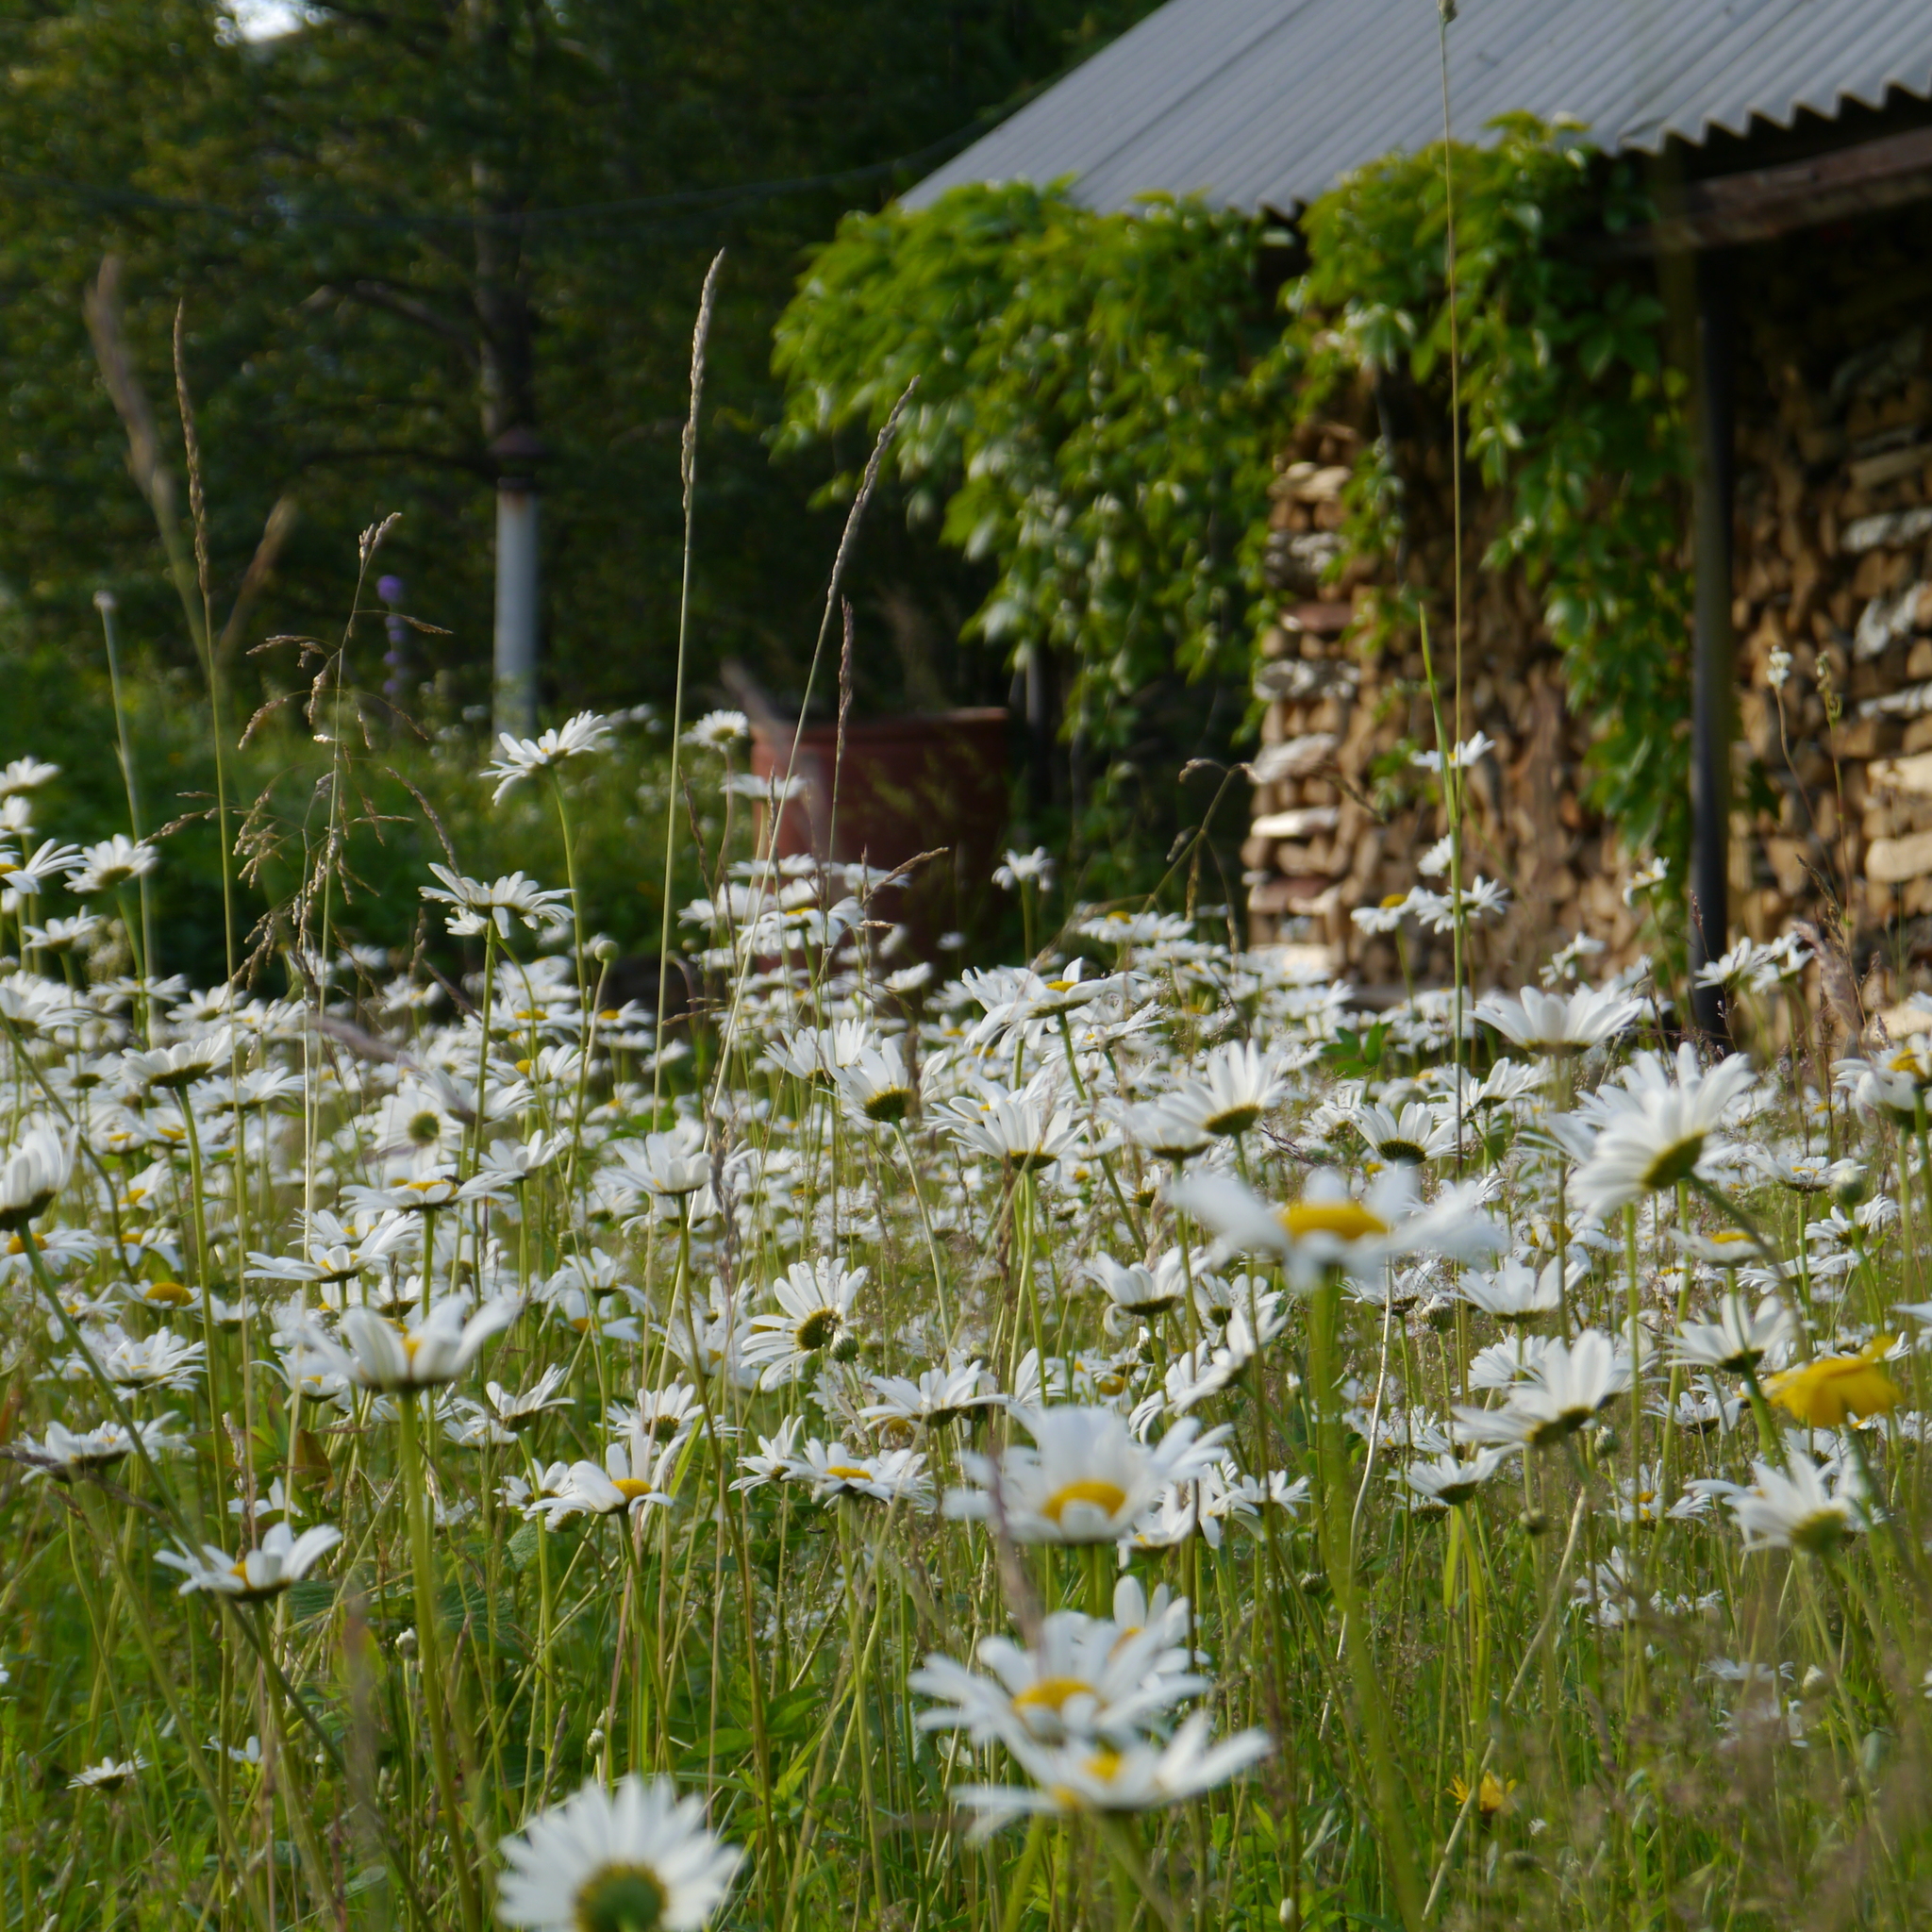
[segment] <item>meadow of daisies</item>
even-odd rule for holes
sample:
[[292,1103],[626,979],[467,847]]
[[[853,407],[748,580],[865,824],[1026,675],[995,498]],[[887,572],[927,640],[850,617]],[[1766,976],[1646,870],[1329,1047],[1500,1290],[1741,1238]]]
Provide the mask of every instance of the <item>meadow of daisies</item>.
[[[678,924],[702,995],[676,1026],[605,996],[611,947],[576,924],[568,879],[424,877],[455,972],[337,939],[325,889],[245,982],[200,989],[142,971],[140,897],[165,846],[61,843],[54,770],[22,758],[6,773],[0,1524],[0,1923],[9,1927],[331,1925],[691,1932],[705,1923],[907,1932],[1440,1924],[1908,1926],[1932,1907],[1932,1561],[1924,1494],[1931,1036],[1831,1035],[1797,946],[1742,947],[1720,963],[1740,1051],[1685,1039],[1662,968],[1588,984],[1578,945],[1523,991],[1423,990],[1369,1020],[1350,988],[1233,946],[1224,916],[1064,906],[1042,853],[1008,857],[1038,955],[955,976],[905,956],[896,877],[758,857],[747,821]],[[596,718],[504,748],[479,783],[552,790],[616,752]],[[724,785],[743,721],[714,713],[688,740],[693,785]],[[1421,894],[1407,916],[1457,926],[1497,902],[1483,883]]]

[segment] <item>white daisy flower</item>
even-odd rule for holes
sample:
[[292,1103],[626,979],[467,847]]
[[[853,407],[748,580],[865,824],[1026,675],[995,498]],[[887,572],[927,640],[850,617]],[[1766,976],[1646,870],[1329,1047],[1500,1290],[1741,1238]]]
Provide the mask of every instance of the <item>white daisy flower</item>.
[[1007,1746],[1034,1784],[1030,1787],[963,1786],[954,1793],[957,1804],[981,1815],[975,1835],[984,1836],[1010,1818],[1034,1813],[1125,1813],[1159,1808],[1195,1797],[1226,1782],[1271,1753],[1274,1744],[1265,1730],[1251,1729],[1212,1744],[1208,1714],[1197,1711],[1164,1743],[1134,1742],[1122,1751],[1099,1740],[1071,1740],[1056,1749],[1012,1741]]
[[1513,1257],[1506,1258],[1492,1275],[1468,1272],[1456,1283],[1456,1292],[1504,1324],[1524,1323],[1559,1310],[1565,1287],[1574,1291],[1589,1272],[1583,1264],[1551,1259],[1539,1266]]
[[441,887],[423,887],[420,894],[426,900],[448,904],[453,909],[446,917],[446,928],[454,937],[479,935],[492,927],[505,940],[510,936],[512,920],[520,921],[528,930],[562,931],[572,924],[569,891],[562,889],[541,889],[519,871],[488,884],[464,876],[442,865],[433,864],[427,869],[441,882]]
[[1631,1361],[1604,1332],[1588,1328],[1572,1341],[1547,1341],[1522,1382],[1512,1387],[1504,1407],[1494,1409],[1459,1406],[1456,1409],[1457,1438],[1468,1442],[1543,1446],[1559,1441],[1586,1423],[1631,1385]]
[[836,1357],[857,1342],[850,1326],[858,1293],[870,1274],[866,1267],[850,1270],[834,1256],[815,1262],[794,1262],[771,1288],[778,1311],[753,1316],[741,1354],[746,1364],[759,1368],[761,1388],[772,1389],[796,1378],[813,1358],[829,1352]]
[[147,1766],[147,1760],[138,1754],[129,1759],[117,1760],[106,1756],[98,1764],[86,1767],[68,1780],[68,1790],[112,1791],[122,1788]]
[[1195,1116],[1208,1135],[1234,1138],[1246,1132],[1284,1099],[1287,1091],[1277,1060],[1251,1041],[1229,1041],[1209,1054],[1199,1075],[1184,1081],[1173,1096],[1172,1104]]
[[1423,1204],[1411,1167],[1399,1163],[1384,1170],[1362,1198],[1354,1197],[1341,1174],[1324,1169],[1310,1176],[1301,1199],[1275,1210],[1261,1202],[1243,1183],[1225,1174],[1205,1174],[1175,1183],[1169,1192],[1173,1203],[1212,1231],[1231,1252],[1280,1257],[1299,1281],[1310,1283],[1330,1268],[1365,1279],[1374,1279],[1391,1258],[1404,1254],[1431,1253],[1460,1260],[1474,1260],[1498,1252],[1507,1244],[1500,1229],[1481,1209],[1483,1191],[1474,1182],[1443,1187],[1432,1203]]
[[974,1410],[1003,1405],[1006,1401],[978,1359],[958,1365],[924,1370],[915,1381],[906,1376],[868,1375],[866,1384],[879,1400],[859,1409],[861,1419],[878,1422],[895,1421],[929,1429],[970,1416]]
[[520,1304],[507,1297],[491,1301],[472,1314],[463,1296],[439,1300],[423,1320],[406,1329],[361,1304],[345,1309],[339,1324],[346,1349],[311,1325],[302,1339],[308,1352],[323,1357],[327,1366],[362,1388],[396,1393],[453,1381],[467,1369],[485,1341],[510,1324],[520,1311]]
[[1743,1296],[1733,1293],[1722,1297],[1715,1324],[1685,1324],[1677,1333],[1674,1359],[1683,1364],[1741,1373],[1769,1358],[1775,1363],[1796,1334],[1792,1317],[1781,1298],[1772,1293],[1761,1298],[1754,1311]]
[[1748,1058],[1729,1057],[1707,1072],[1699,1065],[1695,1049],[1687,1042],[1679,1047],[1674,1063],[1646,1052],[1623,1070],[1620,1083],[1601,1088],[1584,1117],[1598,1127],[1574,1181],[1575,1199],[1583,1211],[1602,1219],[1627,1203],[1707,1172],[1715,1137],[1726,1115],[1757,1079]]
[[997,1463],[975,1454],[961,1457],[962,1468],[977,1488],[947,1492],[944,1512],[951,1517],[990,1521],[1017,1541],[1083,1544],[1115,1542],[1129,1535],[1171,1484],[1191,1479],[1211,1466],[1214,1452],[1232,1433],[1224,1424],[1202,1434],[1193,1417],[1175,1423],[1154,1447],[1136,1441],[1124,1418],[1109,1407],[1041,1408],[1013,1404],[1009,1412],[1034,1439],[1035,1446],[1009,1447]]
[[43,1124],[30,1128],[19,1141],[0,1170],[0,1231],[17,1231],[45,1211],[68,1184],[75,1158],[73,1140],[55,1127]]
[[887,1504],[904,1503],[920,1513],[931,1510],[934,1493],[924,1453],[906,1448],[891,1449],[873,1456],[855,1451],[842,1442],[827,1444],[813,1438],[784,1464],[784,1478],[808,1485],[814,1501],[828,1501],[846,1494]]
[[1474,1008],[1474,1018],[1492,1026],[1514,1045],[1526,1051],[1553,1054],[1579,1051],[1609,1041],[1638,1023],[1645,1012],[1644,1004],[1614,987],[1595,988],[1580,985],[1564,994],[1525,988],[1514,994],[1488,993]]
[[505,1924],[536,1932],[696,1932],[722,1904],[742,1855],[708,1831],[699,1799],[678,1799],[669,1778],[645,1780],[633,1773],[611,1790],[591,1782],[563,1803],[535,1816],[520,1834],[499,1844],[508,1868],[498,1881],[497,1915]]
[[204,1543],[197,1552],[159,1551],[157,1561],[186,1573],[179,1593],[207,1592],[256,1603],[281,1593],[302,1578],[319,1558],[342,1541],[340,1528],[318,1524],[294,1537],[285,1521],[269,1527],[259,1547],[233,1559],[218,1546]]
[[1003,890],[1012,891],[1023,884],[1030,884],[1043,889],[1051,884],[1054,874],[1053,861],[1045,847],[1039,846],[1024,854],[1011,850],[1007,851],[1004,860],[993,872],[993,882]]
[[1799,1448],[1790,1450],[1784,1471],[1761,1461],[1753,1461],[1754,1487],[1725,1498],[1743,1535],[1746,1551],[1793,1547],[1815,1556],[1829,1555],[1842,1540],[1868,1527],[1861,1481],[1855,1465],[1820,1465]]
[[1469,1458],[1448,1452],[1430,1459],[1412,1462],[1399,1473],[1399,1480],[1415,1495],[1443,1506],[1457,1506],[1471,1501],[1481,1487],[1492,1477],[1516,1452],[1516,1445],[1482,1449]]
[[1073,1110],[1060,1105],[1058,1080],[1050,1074],[1017,1091],[990,1090],[981,1097],[963,1097],[951,1103],[952,1135],[965,1149],[999,1159],[1021,1173],[1051,1166],[1077,1144],[1080,1130]]
[[520,739],[508,732],[499,734],[500,756],[495,762],[485,767],[480,775],[486,781],[496,780],[492,803],[500,802],[508,791],[524,779],[558,767],[569,759],[606,749],[612,739],[609,721],[587,709],[575,715],[562,726],[547,729],[535,739]]
[[[1045,1617],[1036,1644],[1027,1647],[1004,1637],[983,1638],[975,1653],[986,1675],[941,1655],[932,1655],[908,1677],[909,1689],[939,1701],[917,1719],[921,1730],[966,1729],[975,1746],[1013,1739],[1054,1745],[1074,1738],[1100,1738],[1124,1745],[1155,1726],[1174,1705],[1212,1689],[1211,1680],[1193,1672],[1186,1645],[1173,1641],[1167,1623],[1128,1631],[1113,1621],[1062,1609]],[[1187,1602],[1178,1602],[1180,1628],[1186,1630]]]
[[631,1515],[648,1507],[672,1507],[675,1499],[664,1486],[674,1475],[681,1444],[675,1441],[660,1450],[648,1435],[634,1430],[622,1441],[608,1445],[602,1464],[581,1459],[570,1464],[566,1484],[558,1495],[536,1504],[553,1526],[574,1515]]
[[750,725],[746,715],[741,711],[722,708],[709,711],[694,723],[684,734],[684,744],[695,749],[724,751],[750,738]]

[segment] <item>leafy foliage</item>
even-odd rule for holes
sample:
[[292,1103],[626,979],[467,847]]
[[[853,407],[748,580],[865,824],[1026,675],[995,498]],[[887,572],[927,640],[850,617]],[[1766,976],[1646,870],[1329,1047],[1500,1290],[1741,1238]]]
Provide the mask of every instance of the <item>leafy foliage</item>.
[[[838,519],[809,516],[798,476],[773,469],[762,435],[777,410],[768,338],[803,249],[852,205],[891,193],[981,121],[1144,10],[1145,0],[1033,0],[984,10],[936,0],[864,0],[857,7],[730,0],[691,8],[608,0],[398,0],[309,8],[303,31],[264,44],[237,42],[215,0],[48,0],[0,23],[9,92],[0,141],[11,214],[0,245],[0,393],[10,433],[0,495],[0,585],[37,637],[89,643],[94,589],[114,588],[133,643],[165,641],[186,661],[176,611],[81,320],[81,293],[109,251],[125,259],[129,345],[178,477],[170,342],[177,303],[204,455],[219,623],[278,498],[301,509],[250,630],[334,634],[359,531],[386,510],[403,512],[386,554],[415,610],[448,633],[413,638],[408,677],[442,676],[458,703],[485,694],[491,606],[492,438],[508,425],[535,428],[553,452],[543,468],[548,666],[558,703],[609,705],[665,694],[672,662],[682,532],[677,461],[697,291],[713,252],[729,251],[711,342],[694,589],[701,673],[735,653],[782,687],[814,626]],[[856,585],[860,620],[877,642],[872,577]],[[910,574],[888,547],[867,560],[886,581]]]
[[[1357,380],[1399,374],[1424,410],[1447,418],[1449,335],[1443,156],[1440,146],[1357,171],[1306,213],[1307,265],[1274,313],[1262,291],[1274,236],[1264,223],[1191,201],[1153,200],[1129,215],[1094,215],[1060,189],[964,188],[919,212],[850,217],[812,262],[778,330],[776,362],[789,383],[782,447],[795,449],[855,425],[875,429],[909,380],[921,383],[894,457],[915,516],[941,515],[944,541],[1000,569],[973,623],[1018,659],[1036,650],[1069,653],[1079,666],[1070,725],[1116,741],[1135,724],[1134,697],[1162,670],[1227,677],[1243,666],[1245,642],[1272,613],[1258,542],[1274,456],[1293,420],[1313,418]],[[1662,362],[1658,301],[1572,245],[1583,231],[1641,218],[1644,200],[1627,168],[1606,165],[1570,129],[1512,116],[1487,148],[1457,144],[1453,156],[1465,458],[1512,509],[1488,566],[1524,569],[1543,592],[1549,634],[1566,656],[1572,702],[1600,717],[1596,794],[1635,843],[1682,843],[1688,581],[1678,557],[1679,483],[1687,470],[1680,378]],[[1368,449],[1353,485],[1345,558],[1392,555],[1403,539],[1403,488],[1386,441]]]
[[[1603,166],[1567,129],[1512,115],[1491,148],[1455,147],[1452,165],[1465,450],[1486,487],[1508,493],[1510,521],[1483,561],[1490,568],[1522,567],[1542,591],[1549,637],[1564,653],[1572,705],[1604,721],[1593,750],[1596,797],[1634,844],[1680,852],[1686,839],[1689,580],[1679,556],[1683,481],[1689,473],[1681,374],[1663,363],[1660,302],[1632,282],[1607,275],[1574,244],[1600,223],[1612,232],[1644,217],[1645,199],[1626,165]],[[1451,325],[1444,268],[1448,201],[1441,146],[1363,169],[1307,212],[1310,270],[1292,291],[1289,349],[1303,358],[1302,410],[1314,414],[1345,378],[1398,370],[1445,408]],[[1357,553],[1391,552],[1400,537],[1400,493],[1376,487],[1380,450],[1365,458],[1348,535]]]
[[891,457],[915,518],[933,518],[943,494],[942,540],[971,557],[995,558],[1000,575],[971,624],[1019,659],[1035,651],[1067,654],[1076,665],[1067,727],[1119,745],[1135,728],[1137,696],[1174,666],[1192,678],[1241,670],[1255,581],[1241,544],[1262,505],[1286,398],[1268,306],[1256,280],[1259,231],[1250,220],[1191,201],[1153,200],[1133,219],[1093,215],[1058,190],[1019,186],[955,190],[927,211],[850,216],[817,257],[777,331],[776,366],[790,379],[782,451],[857,425],[874,432],[913,376],[921,383]]

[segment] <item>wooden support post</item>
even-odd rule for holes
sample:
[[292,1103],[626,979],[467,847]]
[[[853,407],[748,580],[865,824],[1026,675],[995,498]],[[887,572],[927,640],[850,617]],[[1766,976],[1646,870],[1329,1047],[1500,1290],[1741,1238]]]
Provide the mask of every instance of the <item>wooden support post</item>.
[[[1695,461],[1692,497],[1694,599],[1691,761],[1691,858],[1689,883],[1690,957],[1692,972],[1725,952],[1729,939],[1727,900],[1731,791],[1730,752],[1736,658],[1731,625],[1734,438],[1733,320],[1725,258],[1708,250],[1695,258],[1696,341],[1693,364],[1693,424]],[[1728,1031],[1721,988],[1692,988],[1692,1016],[1697,1029],[1708,1039],[1724,1040]]]

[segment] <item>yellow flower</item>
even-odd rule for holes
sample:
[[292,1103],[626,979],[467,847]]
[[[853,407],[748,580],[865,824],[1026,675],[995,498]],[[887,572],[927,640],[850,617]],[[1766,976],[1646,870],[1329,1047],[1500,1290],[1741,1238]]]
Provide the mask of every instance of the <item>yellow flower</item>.
[[[1519,1787],[1516,1780],[1502,1780],[1493,1772],[1484,1771],[1478,1788],[1476,1807],[1479,1819],[1486,1822],[1509,1808],[1513,1792]],[[1459,1806],[1467,1802],[1470,1789],[1466,1781],[1458,1776],[1452,1778],[1448,1789],[1450,1794]]]
[[1857,1355],[1820,1357],[1770,1378],[1766,1391],[1772,1399],[1806,1426],[1837,1428],[1848,1419],[1888,1412],[1899,1404],[1902,1392],[1878,1363],[1892,1345],[1892,1337],[1877,1336]]

